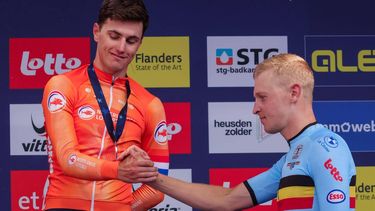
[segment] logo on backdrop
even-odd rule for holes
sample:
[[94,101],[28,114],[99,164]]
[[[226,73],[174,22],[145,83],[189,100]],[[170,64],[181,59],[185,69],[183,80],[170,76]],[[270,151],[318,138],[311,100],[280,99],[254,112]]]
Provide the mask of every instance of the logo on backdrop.
[[254,36],[242,37],[238,36],[228,37],[220,37],[216,36],[212,37],[208,36],[207,39],[207,57],[208,87],[249,87],[253,86],[253,79],[252,74],[255,66],[264,60],[278,54],[287,52],[287,36]]
[[90,39],[88,38],[11,38],[9,43],[10,85],[10,89],[34,89],[43,88],[45,84],[51,76],[68,72],[82,65],[90,62]]
[[[269,134],[265,132],[261,124],[257,115],[252,114],[251,109],[253,105],[253,102],[208,102],[209,128],[209,153],[251,153],[274,152],[287,152],[289,147],[285,140],[280,134]],[[231,112],[227,112],[230,108]]]
[[156,87],[190,87],[190,60],[189,37],[165,37],[144,37],[142,44],[130,65],[129,71],[129,75],[145,87],[149,88]]
[[[332,131],[339,134],[347,143],[351,151],[375,151],[375,146],[373,140],[375,132],[375,110],[373,109],[375,105],[375,101],[318,101],[313,103],[315,113],[321,124]],[[339,145],[339,141],[332,137],[325,137],[325,139],[319,142],[328,152]]]
[[10,104],[10,137],[11,155],[46,155],[47,151],[47,147],[46,132],[44,125],[44,118],[41,105],[39,104]]
[[179,102],[177,103],[163,103],[167,119],[167,127],[168,135],[167,140],[168,138],[169,149],[171,154],[191,154],[191,120],[190,103],[186,102]]
[[341,36],[325,35],[327,36],[305,36],[305,56],[307,61],[311,66],[315,74],[316,86],[373,86],[373,82],[375,79],[375,35]]
[[18,171],[20,170],[11,170],[11,210],[15,211],[34,210],[42,210],[43,194],[43,190],[46,179],[48,174],[47,170],[34,171],[28,170]]
[[375,176],[374,178],[375,171],[375,167],[373,166],[368,166],[366,167],[356,167],[357,174],[356,181],[356,210],[372,210],[374,206],[375,202]]
[[[209,182],[211,185],[215,185],[222,186],[226,188],[233,188],[237,185],[252,177],[257,175],[267,170],[267,168],[211,168],[213,169],[209,169]],[[273,211],[277,210],[277,204],[275,198],[274,200],[266,202],[255,207],[250,209],[246,209],[246,210],[257,211]]]

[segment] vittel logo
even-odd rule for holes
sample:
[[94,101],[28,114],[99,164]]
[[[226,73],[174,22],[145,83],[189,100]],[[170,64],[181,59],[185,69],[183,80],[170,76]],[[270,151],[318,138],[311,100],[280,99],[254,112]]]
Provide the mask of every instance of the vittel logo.
[[58,74],[62,74],[68,72],[73,69],[78,68],[82,63],[79,58],[65,58],[63,53],[59,53],[55,54],[47,53],[44,58],[40,58],[36,57],[34,58],[30,57],[30,51],[24,51],[22,54],[21,66],[20,69],[23,75],[30,76],[34,76],[37,74],[37,70],[43,69],[45,74],[50,75]]

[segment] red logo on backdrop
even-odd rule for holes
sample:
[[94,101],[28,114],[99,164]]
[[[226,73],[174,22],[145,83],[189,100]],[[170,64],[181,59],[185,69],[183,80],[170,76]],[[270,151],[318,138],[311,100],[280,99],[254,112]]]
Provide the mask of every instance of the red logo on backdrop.
[[64,73],[81,66],[90,62],[90,37],[85,37],[83,38],[11,38],[9,43],[10,85],[10,89],[34,89],[43,88],[46,83],[51,76]]
[[[210,184],[215,185],[222,186],[228,188],[233,188],[239,184],[250,178],[259,174],[269,169],[265,168],[212,168],[214,169],[209,169],[209,174]],[[253,208],[252,207],[251,211],[277,211],[277,203],[275,199],[274,200],[259,205]],[[250,209],[244,209],[246,210],[250,210]]]
[[180,103],[163,103],[165,109],[166,115],[167,124],[168,142],[171,155],[172,154],[191,154],[191,132],[190,103],[182,102]]
[[47,170],[34,171],[28,170],[23,171],[13,170],[11,173],[11,210],[13,211],[38,210],[42,210],[43,196],[43,190],[46,180],[48,174]]

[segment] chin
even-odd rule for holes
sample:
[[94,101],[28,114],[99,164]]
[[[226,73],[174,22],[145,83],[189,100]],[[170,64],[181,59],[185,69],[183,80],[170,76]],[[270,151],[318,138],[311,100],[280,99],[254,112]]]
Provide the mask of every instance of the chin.
[[273,128],[264,128],[265,131],[270,134],[275,134],[281,131],[282,130],[280,130]]

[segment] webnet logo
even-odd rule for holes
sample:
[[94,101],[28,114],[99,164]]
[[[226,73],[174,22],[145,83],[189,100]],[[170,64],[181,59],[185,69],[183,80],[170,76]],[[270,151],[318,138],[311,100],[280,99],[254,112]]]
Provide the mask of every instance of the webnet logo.
[[90,38],[85,37],[83,38],[10,38],[9,45],[10,85],[9,83],[10,89],[34,89],[43,88],[48,79],[54,75],[61,74],[68,72],[85,64],[90,62]]
[[[212,168],[214,169],[209,169],[209,174],[210,184],[215,185],[222,186],[228,188],[233,188],[239,184],[250,178],[259,174],[267,170],[267,168]],[[255,207],[250,209],[246,209],[246,210],[257,211],[277,211],[277,207],[276,200],[275,198],[274,200],[266,202]],[[249,196],[250,198],[250,193]]]
[[38,210],[42,210],[43,196],[43,190],[46,179],[48,174],[47,170],[30,171],[30,170],[26,171],[22,171],[16,170],[18,171],[11,171],[11,211],[23,211],[27,210],[29,211]]
[[171,154],[191,154],[191,122],[190,107],[190,103],[184,102],[179,103],[163,103],[165,109],[167,121],[167,126],[168,138],[169,149]]

